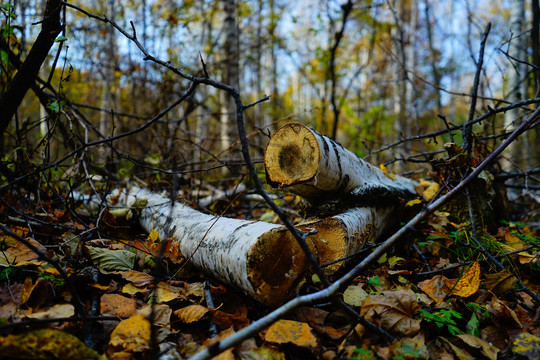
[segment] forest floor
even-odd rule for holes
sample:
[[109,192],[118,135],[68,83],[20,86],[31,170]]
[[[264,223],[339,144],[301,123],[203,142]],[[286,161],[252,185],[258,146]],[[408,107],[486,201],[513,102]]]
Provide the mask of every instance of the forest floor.
[[[222,284],[191,266],[174,247],[168,246],[163,257],[159,256],[162,243],[155,232],[147,234],[136,225],[136,217],[126,220],[122,213],[103,212],[98,223],[80,207],[71,212],[52,200],[25,204],[18,198],[5,194],[0,210],[6,228],[0,240],[0,352],[3,358],[64,359],[106,358],[111,359],[189,358],[203,348],[238,331],[271,311],[233,288]],[[472,232],[470,221],[459,222],[443,209],[435,213],[374,264],[338,295],[343,301],[393,337],[393,341],[383,336],[384,332],[368,330],[334,302],[297,308],[262,332],[219,355],[219,359],[420,359],[540,359],[540,305],[535,299],[540,293],[540,274],[538,229],[530,225],[539,222],[538,203],[528,196],[514,199],[514,212],[519,211],[519,221],[499,222],[489,231]],[[222,200],[210,206],[213,211],[229,205],[227,216],[278,221],[262,203],[254,203],[239,197],[231,202]],[[306,294],[322,288],[318,276],[308,275],[297,288],[298,294]],[[346,263],[342,269],[330,276],[330,281],[362,259],[375,245],[369,245]],[[280,195],[279,205],[294,214],[297,197]],[[101,236],[83,231],[86,225],[100,230]],[[33,221],[13,212],[13,207],[33,216]],[[479,249],[473,236],[483,245]]]

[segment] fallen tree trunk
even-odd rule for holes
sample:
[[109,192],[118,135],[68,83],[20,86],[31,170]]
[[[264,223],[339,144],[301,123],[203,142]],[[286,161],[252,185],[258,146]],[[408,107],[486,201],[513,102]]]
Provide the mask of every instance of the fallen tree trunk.
[[410,197],[416,195],[415,182],[403,177],[386,174],[378,168],[366,162],[334,141],[301,124],[290,123],[285,125],[275,133],[267,144],[264,160],[268,184],[277,188],[284,188],[303,197],[309,201],[314,201],[322,195],[328,196],[335,195],[342,196],[354,191],[357,196],[362,196],[367,198],[383,194],[388,198]]
[[[343,259],[359,250],[367,243],[372,243],[386,231],[396,224],[397,219],[394,215],[394,207],[358,207],[349,209],[343,213],[322,219],[305,222],[298,225],[299,228],[306,230],[318,230],[318,235],[315,245],[317,249],[317,253],[320,264],[326,264],[338,260]],[[344,262],[338,262],[325,267],[325,272],[331,274],[340,268]]]
[[[172,237],[178,242],[180,252],[196,266],[213,276],[240,289],[265,305],[277,306],[289,298],[297,283],[309,266],[306,256],[294,238],[284,226],[264,222],[233,219],[205,214],[176,202],[172,204],[169,199],[144,189],[134,188],[116,190],[108,197],[108,201],[116,206],[137,209],[140,223],[146,231],[157,230],[161,239]],[[316,236],[309,236],[308,241],[311,245]]]

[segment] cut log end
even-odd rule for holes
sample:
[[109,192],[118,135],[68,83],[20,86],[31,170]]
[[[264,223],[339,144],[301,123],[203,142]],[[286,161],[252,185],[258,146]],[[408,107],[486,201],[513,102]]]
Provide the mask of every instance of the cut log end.
[[317,140],[311,131],[305,126],[298,124],[286,124],[276,132],[267,145],[265,153],[265,165],[268,181],[271,186],[278,187],[289,186],[311,180],[315,177],[319,168],[320,156],[319,145]]
[[[291,296],[295,287],[309,266],[308,259],[303,251],[289,231],[284,228],[279,229],[274,229],[264,234],[262,238],[250,249],[247,260],[248,278],[256,292],[255,296],[261,302],[270,306],[276,306],[281,304],[283,300]],[[313,252],[316,252],[312,237],[308,237],[307,241]]]

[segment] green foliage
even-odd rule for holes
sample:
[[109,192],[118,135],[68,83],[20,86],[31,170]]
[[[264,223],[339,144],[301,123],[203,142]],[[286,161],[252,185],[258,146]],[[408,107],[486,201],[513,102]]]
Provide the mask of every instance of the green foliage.
[[442,309],[436,312],[431,313],[424,309],[420,309],[419,312],[422,317],[422,319],[428,322],[433,322],[437,327],[442,328],[446,328],[452,335],[461,334],[463,333],[457,326],[455,319],[463,319],[462,315],[458,311],[452,310]]
[[366,349],[362,348],[358,348],[354,350],[354,355],[349,359],[352,360],[376,360],[376,358],[375,353],[371,350]]

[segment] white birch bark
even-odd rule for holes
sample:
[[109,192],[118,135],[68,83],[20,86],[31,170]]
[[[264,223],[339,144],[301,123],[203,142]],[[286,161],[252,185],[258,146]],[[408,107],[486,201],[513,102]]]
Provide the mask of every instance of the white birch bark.
[[267,145],[264,159],[268,184],[274,187],[285,188],[309,200],[326,193],[337,193],[344,195],[353,191],[362,192],[371,188],[376,189],[383,189],[398,196],[406,194],[415,195],[415,181],[399,176],[387,175],[378,168],[368,163],[329,138],[301,124],[290,123],[285,125],[274,134]]
[[[121,207],[137,208],[140,213],[139,221],[146,231],[157,230],[161,239],[173,237],[178,244],[180,252],[196,266],[225,283],[234,285],[265,305],[277,306],[288,298],[300,278],[308,267],[306,256],[291,234],[284,226],[264,222],[234,219],[205,214],[176,202],[171,205],[169,198],[135,187],[128,190],[124,189],[116,190],[108,198],[109,202]],[[308,243],[313,240],[315,236],[310,236]]]

